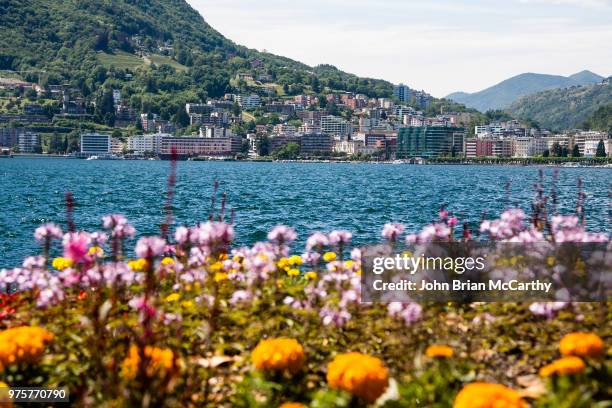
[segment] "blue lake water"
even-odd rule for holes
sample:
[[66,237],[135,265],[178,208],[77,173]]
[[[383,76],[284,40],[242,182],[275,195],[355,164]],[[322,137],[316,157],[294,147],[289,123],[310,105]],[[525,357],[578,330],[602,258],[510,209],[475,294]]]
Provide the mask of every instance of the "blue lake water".
[[[268,229],[277,224],[287,224],[297,229],[301,246],[309,232],[339,228],[351,230],[357,244],[378,240],[380,229],[386,221],[404,222],[410,230],[416,230],[433,219],[443,204],[461,218],[477,223],[483,213],[496,217],[506,204],[504,185],[510,180],[510,204],[529,210],[534,193],[533,185],[538,179],[538,167],[501,166],[417,165],[316,163],[188,162],[179,162],[175,201],[175,224],[192,224],[207,217],[214,180],[220,180],[220,190],[228,193],[228,207],[235,209],[237,244],[248,244],[265,239]],[[39,247],[32,235],[35,227],[44,222],[53,221],[65,226],[64,192],[70,190],[74,195],[76,204],[74,216],[77,228],[88,230],[99,228],[101,216],[112,213],[122,213],[130,219],[140,234],[153,234],[159,231],[170,163],[162,161],[89,161],[69,159],[33,158],[0,159],[0,267],[17,266],[25,256],[39,252]],[[595,231],[610,231],[610,188],[612,169],[598,168],[559,168],[558,191],[560,212],[567,213],[575,209],[578,177],[582,177],[587,195],[586,207],[588,228]],[[553,168],[544,168],[549,181]]]

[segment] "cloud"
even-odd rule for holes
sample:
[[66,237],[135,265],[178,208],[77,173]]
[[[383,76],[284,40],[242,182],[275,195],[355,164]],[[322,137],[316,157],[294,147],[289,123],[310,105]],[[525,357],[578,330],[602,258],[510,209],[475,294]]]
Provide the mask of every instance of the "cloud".
[[437,0],[422,2],[387,0],[383,3],[360,0],[314,0],[307,2],[227,0],[223,2],[208,0],[189,0],[207,19],[210,24],[235,42],[257,49],[263,49],[313,65],[328,63],[355,74],[402,82],[440,97],[459,89],[471,92],[483,89],[511,76],[526,72],[536,72],[568,75],[586,68],[605,76],[612,63],[612,54],[602,52],[601,44],[612,43],[612,25],[607,14],[588,11],[572,13],[550,12],[551,5],[523,6],[505,2],[477,1],[452,2]]
[[585,8],[612,8],[612,0],[519,0],[520,3],[532,4],[556,5],[571,6]]

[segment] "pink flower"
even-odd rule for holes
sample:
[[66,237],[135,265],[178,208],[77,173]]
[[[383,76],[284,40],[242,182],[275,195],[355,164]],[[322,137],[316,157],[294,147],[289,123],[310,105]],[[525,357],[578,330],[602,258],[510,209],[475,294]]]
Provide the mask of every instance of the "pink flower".
[[273,228],[267,235],[268,240],[280,245],[281,244],[287,244],[292,242],[298,237],[294,229],[283,225],[278,225]]
[[383,227],[381,234],[382,237],[390,241],[395,241],[399,235],[403,233],[405,229],[405,225],[398,223],[386,223]]
[[456,217],[452,216],[447,220],[447,224],[449,227],[453,227],[457,225],[458,221],[458,219]]
[[351,239],[352,239],[352,235],[349,231],[339,230],[335,230],[330,232],[328,236],[329,238],[329,243],[334,246],[339,244],[343,244],[344,245],[350,243]]
[[47,240],[54,239],[60,239],[62,236],[62,232],[59,226],[53,223],[47,223],[38,227],[35,231],[34,235],[36,240],[40,242],[43,242]]
[[88,259],[87,255],[88,249],[92,241],[90,234],[81,231],[81,232],[72,233],[68,233],[64,235],[63,241],[64,253],[64,257],[71,259],[75,264],[84,261]]
[[143,237],[139,239],[136,245],[135,251],[137,255],[142,258],[151,258],[159,256],[163,254],[166,246],[166,241],[160,237],[154,236],[148,237]]
[[319,248],[325,246],[329,244],[329,240],[327,236],[324,234],[320,232],[316,232],[309,236],[307,240],[306,245],[306,249],[310,251],[311,249],[315,248]]
[[187,227],[181,226],[176,229],[174,236],[175,241],[181,245],[186,243],[189,238],[189,230]]
[[103,228],[111,230],[111,236],[119,238],[133,237],[135,234],[135,230],[133,226],[129,224],[127,220],[123,215],[119,214],[111,214],[113,215],[104,216],[102,220],[103,220]]

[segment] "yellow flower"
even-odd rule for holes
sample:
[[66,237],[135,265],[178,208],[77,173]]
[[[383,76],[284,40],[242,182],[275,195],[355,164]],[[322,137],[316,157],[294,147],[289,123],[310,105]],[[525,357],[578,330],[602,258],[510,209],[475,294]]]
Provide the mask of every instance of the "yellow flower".
[[451,347],[444,345],[430,345],[425,352],[426,356],[432,358],[450,358],[454,355],[454,351]]
[[179,293],[173,293],[169,295],[165,298],[166,303],[167,302],[173,302],[179,300],[181,296],[180,295]]
[[337,256],[336,253],[332,252],[326,252],[325,254],[324,252],[323,258],[326,262],[330,262],[335,260]]
[[286,402],[288,403],[284,403],[278,408],[307,408],[304,404],[293,402]]
[[92,255],[98,257],[103,257],[104,255],[104,251],[101,247],[97,246],[93,246],[89,248],[88,253],[90,255]]
[[316,272],[314,271],[308,271],[310,272],[306,272],[305,275],[304,275],[307,280],[316,280],[318,276]]
[[220,282],[224,281],[228,279],[228,274],[224,272],[216,272],[214,278],[215,282]]
[[280,279],[277,279],[276,281],[276,285],[279,289],[284,287],[284,281]]
[[193,309],[195,307],[195,303],[191,300],[185,300],[187,301],[183,301],[181,304],[182,307],[189,310]]
[[53,259],[52,264],[53,267],[58,270],[61,271],[70,267],[73,265],[73,261],[71,259],[62,257],[58,257]]
[[33,363],[37,362],[44,352],[46,344],[52,341],[54,337],[53,334],[42,328],[29,326],[22,326],[0,331],[0,372],[5,366],[22,363]]
[[277,263],[278,268],[283,269],[287,268],[290,264],[289,259],[285,257],[281,258],[280,258]]
[[175,262],[173,258],[169,257],[164,257],[161,262],[161,264],[165,266],[168,265],[173,265]]
[[500,407],[507,408],[525,408],[529,406],[520,396],[518,392],[500,384],[476,382],[465,385],[457,395],[453,404],[453,408],[496,408]]
[[299,276],[300,272],[299,270],[294,268],[295,269],[289,269],[287,272],[288,275],[292,277],[294,277]]
[[604,351],[604,342],[599,336],[593,333],[576,332],[565,335],[560,342],[560,351],[563,356],[573,355],[583,357],[598,357],[602,355]]
[[555,262],[555,257],[551,256],[549,256],[546,261],[548,266],[554,266]]
[[289,265],[300,265],[304,262],[303,261],[300,255],[293,255],[288,258]]
[[348,260],[344,262],[344,265],[346,269],[352,269],[354,267],[355,263],[353,260]]
[[[1,381],[0,382],[0,401],[9,401],[10,399],[9,390],[9,386],[5,383]],[[0,402],[0,407],[5,408],[13,408],[13,406],[12,402]]]
[[578,374],[583,373],[585,369],[585,365],[584,361],[580,358],[575,356],[567,356],[559,359],[541,368],[539,372],[540,376],[545,377],[549,377],[553,375],[565,375]]
[[145,271],[148,267],[148,261],[144,258],[138,258],[140,259],[129,261],[128,263],[128,267],[134,271],[141,272]]
[[[175,354],[169,349],[146,346],[144,350],[144,355],[149,359],[148,366],[146,370],[146,374],[148,377],[152,377],[156,375],[165,375],[171,373],[177,369]],[[130,348],[128,356],[123,360],[121,375],[127,379],[134,379],[137,375],[140,362],[139,348],[133,344]]]
[[302,367],[305,361],[305,354],[302,346],[297,340],[289,338],[275,338],[260,341],[252,353],[252,360],[256,369],[263,371],[287,372],[293,374],[297,373]]
[[328,366],[327,371],[327,382],[331,388],[346,391],[361,398],[365,401],[371,403],[377,400],[383,393],[388,385],[388,371],[384,366],[380,359],[355,352],[338,355]]
[[219,272],[221,271],[223,266],[221,262],[218,261],[213,263],[210,266],[210,270],[213,272]]

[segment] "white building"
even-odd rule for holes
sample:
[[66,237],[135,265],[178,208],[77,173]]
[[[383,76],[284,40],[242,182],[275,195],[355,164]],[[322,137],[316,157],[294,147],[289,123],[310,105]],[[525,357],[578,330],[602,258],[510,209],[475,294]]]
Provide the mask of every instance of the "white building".
[[128,138],[128,150],[140,155],[146,152],[158,153],[161,151],[162,137],[168,137],[172,135],[159,133],[155,134],[140,135],[132,136]]
[[85,155],[100,155],[109,154],[111,151],[111,136],[107,134],[91,133],[85,133],[81,134],[80,141],[80,152]]
[[581,155],[588,157],[588,156],[585,150],[585,147],[588,141],[590,147],[594,142],[596,146],[600,140],[606,142],[608,138],[607,134],[603,132],[593,131],[581,131],[574,136],[574,144],[577,144]]
[[259,95],[253,94],[251,95],[240,95],[236,96],[236,100],[239,105],[243,108],[248,109],[252,109],[261,106],[261,99]]
[[39,135],[28,130],[23,130],[17,134],[19,135],[17,136],[19,152],[24,153],[28,153],[41,152],[41,140]]
[[352,125],[347,121],[339,117],[334,116],[330,115],[321,116],[321,131],[328,134],[344,136],[350,136],[352,133]]

